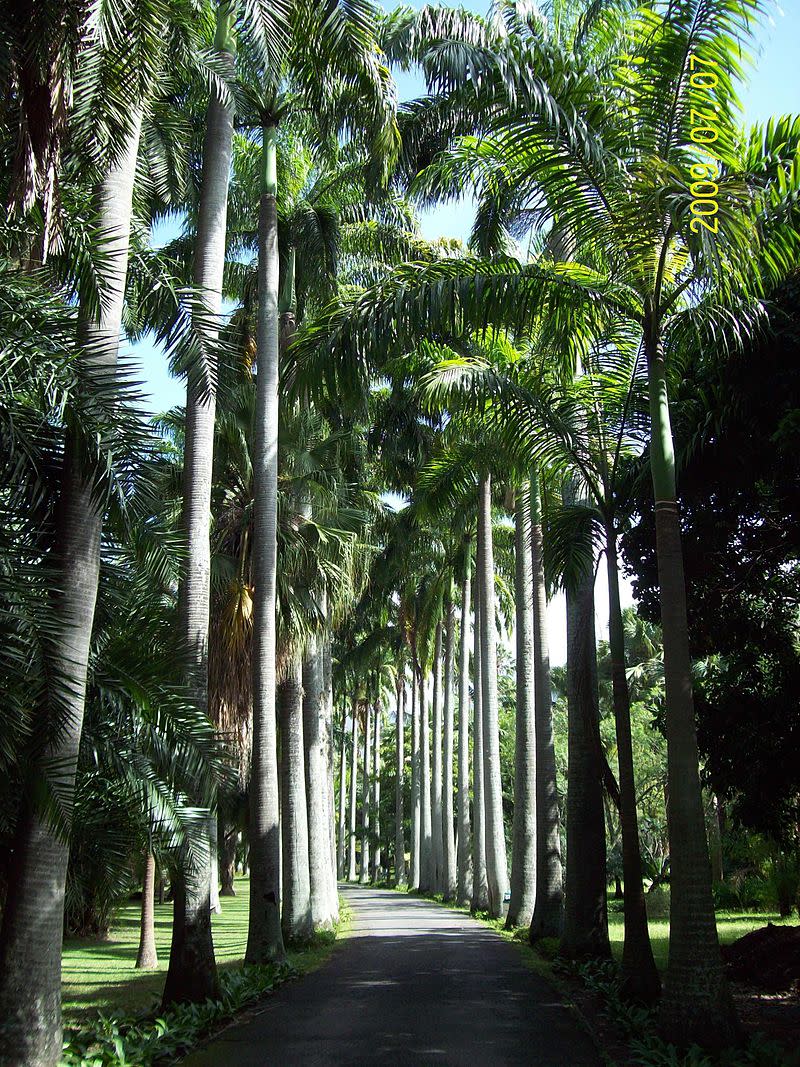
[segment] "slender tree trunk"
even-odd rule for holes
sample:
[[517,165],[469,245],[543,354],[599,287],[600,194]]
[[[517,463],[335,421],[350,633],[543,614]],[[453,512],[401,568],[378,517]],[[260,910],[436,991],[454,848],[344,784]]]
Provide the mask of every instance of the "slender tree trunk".
[[480,564],[478,575],[480,586],[482,708],[484,732],[483,741],[486,866],[490,916],[501,917],[508,884],[499,743],[499,723],[495,626],[494,575],[491,504],[491,478],[486,474],[481,480],[479,490],[479,524]]
[[[188,683],[197,706],[208,714],[208,641],[211,561],[210,534],[216,392],[215,367],[210,374],[200,367],[189,375],[187,387],[184,475],[183,520],[187,546],[187,556],[179,597],[179,631],[191,656]],[[209,348],[217,343],[226,243],[228,189],[232,154],[233,112],[231,105],[213,93],[208,109],[203,154],[203,171],[195,249],[194,282],[204,314],[198,330]],[[215,849],[211,841],[197,853],[184,849],[178,854],[183,891],[176,896],[170,959],[163,1004],[184,1000],[205,1000],[217,990],[216,967],[210,925],[203,919],[195,926],[193,916],[201,916],[207,906],[219,911],[218,883],[215,868]],[[229,67],[233,65],[232,19],[227,5],[218,5],[216,50]],[[200,856],[209,856],[209,869],[198,872],[186,868]],[[197,974],[198,970],[207,975],[204,983]],[[183,954],[174,955],[179,946]]]
[[342,881],[345,877],[345,858],[347,786],[346,779],[347,771],[346,716],[343,710],[342,715],[342,728],[339,767],[339,796],[337,858],[337,878]]
[[[327,773],[329,853],[329,871],[330,909],[335,923],[339,922],[339,901],[337,879],[337,847],[335,817],[335,795],[334,712],[332,657],[330,631],[326,630],[322,639],[321,655],[322,659],[323,699],[325,734],[325,744],[324,748]],[[327,595],[324,607],[327,615]]]
[[290,665],[287,676],[278,687],[278,699],[281,734],[281,818],[282,840],[282,930],[285,944],[305,943],[313,934],[309,864],[309,839],[305,768],[305,749],[303,731],[303,707],[302,664],[298,661]]
[[[24,793],[13,841],[14,863],[6,897],[0,937],[0,1058],[4,1064],[49,1067],[60,1060],[62,1044],[61,1013],[61,955],[68,846],[40,815],[32,795]],[[71,803],[83,721],[89,652],[98,586],[103,504],[97,497],[95,479],[83,460],[83,445],[71,431],[66,439],[60,500],[56,520],[56,558],[59,574],[59,591],[52,608],[59,639],[50,656],[50,687],[42,714],[58,718],[61,726],[43,754],[45,761],[56,768],[54,788],[62,803]],[[108,387],[115,378],[127,268],[132,195],[142,116],[137,110],[118,161],[110,169],[99,189],[98,244],[105,254],[104,297],[97,321],[81,313],[82,356],[79,367],[89,380]]]
[[669,808],[668,815],[671,896],[669,959],[661,1008],[661,1023],[664,1033],[681,1045],[694,1041],[707,1046],[724,1046],[738,1039],[739,1027],[720,953],[713,902],[711,870],[706,837],[699,771],[699,759],[693,702],[685,583],[665,361],[656,315],[648,312],[644,334],[649,376],[651,431],[650,458],[655,500],[656,545],[664,651]]
[[411,841],[410,853],[411,869],[408,889],[416,890],[420,888],[421,870],[421,790],[420,770],[421,756],[419,678],[419,674],[416,664],[412,664],[412,763],[411,786]]
[[305,764],[308,831],[308,861],[309,867],[311,920],[315,930],[332,928],[335,918],[332,910],[335,890],[331,859],[329,826],[332,816],[328,809],[327,723],[323,689],[323,662],[321,640],[311,640],[303,665],[303,733],[305,748]]
[[534,470],[531,482],[531,542],[533,597],[533,629],[535,685],[536,821],[537,856],[536,863],[536,896],[530,932],[531,943],[543,938],[560,938],[563,930],[563,879],[562,872],[560,822],[552,716],[552,695],[547,628],[547,602],[543,560],[543,543],[540,494],[538,475]]
[[278,421],[279,314],[278,309],[279,272],[276,203],[277,183],[275,127],[269,126],[263,130],[263,180],[259,219],[259,293],[257,335],[258,364],[253,475],[254,484],[253,577],[253,744],[250,793],[250,909],[246,962],[263,963],[284,957],[280,911],[280,877],[281,845],[275,712],[276,592],[277,564]]
[[396,769],[395,808],[395,885],[399,886],[406,883],[404,827],[404,778],[405,752],[404,725],[406,690],[404,677],[401,673],[398,677],[396,708]]
[[712,867],[712,878],[714,883],[721,883],[724,879],[724,875],[721,830],[719,801],[716,793],[712,792],[710,796],[710,803],[709,848]]
[[[473,676],[473,879],[471,903],[471,911],[487,912],[489,907],[485,844],[484,761],[482,697],[481,622],[481,585],[476,576],[475,586]],[[480,540],[477,546],[476,573],[480,563]]]
[[535,714],[532,563],[530,549],[530,486],[525,484],[517,491],[515,525],[516,679],[516,725],[514,803],[512,841],[511,897],[506,924],[508,928],[530,925],[535,901],[536,860],[535,761]]
[[349,861],[347,878],[351,883],[357,880],[356,846],[357,784],[358,770],[358,702],[354,700],[352,711],[351,736],[351,764],[349,810]]
[[611,522],[606,524],[606,554],[609,596],[609,634],[614,712],[617,744],[620,801],[619,806],[623,859],[625,936],[622,963],[623,982],[627,993],[633,997],[648,1002],[654,1002],[660,994],[661,984],[652,953],[643,888],[630,717],[630,702],[625,663],[624,627],[620,602],[616,534]]
[[432,834],[432,804],[429,707],[427,679],[422,675],[419,683],[421,767],[421,793],[420,874],[420,891],[424,893],[432,892],[434,881],[434,864]]
[[469,904],[471,889],[471,839],[469,805],[469,651],[471,596],[470,561],[468,551],[462,587],[460,634],[459,696],[458,743],[458,792],[457,815],[458,826],[457,843],[457,879],[456,900],[460,907]]
[[370,839],[371,778],[372,764],[372,716],[370,703],[366,702],[365,707],[365,718],[363,764],[361,856],[360,884],[368,884],[370,880],[370,860],[371,856]]
[[594,612],[594,572],[589,566],[576,587],[567,589],[567,650],[568,756],[566,898],[564,929],[561,941],[561,953],[570,957],[610,957],[607,919],[605,831],[603,807],[603,759],[600,740]]
[[142,891],[140,928],[140,938],[135,968],[152,970],[158,968],[158,962],[155,938],[154,913],[155,901],[155,859],[152,853],[148,851],[145,856],[145,861]]
[[210,860],[209,869],[209,902],[211,913],[220,914],[222,910],[220,899],[219,882],[219,844],[217,828],[217,816],[215,812],[211,812],[207,820],[209,839]]
[[448,901],[454,899],[456,888],[456,855],[454,829],[454,803],[453,780],[454,734],[453,681],[455,629],[455,617],[452,597],[449,593],[445,609],[446,635],[443,684],[444,694],[443,706],[444,728],[442,825],[443,841],[443,864],[442,887],[444,899]]
[[236,897],[234,885],[235,871],[235,859],[237,839],[237,832],[233,826],[228,825],[221,812],[218,817],[218,834],[222,847],[221,880],[220,896]]
[[374,771],[373,776],[373,838],[374,842],[373,853],[372,873],[373,881],[381,881],[381,850],[380,823],[380,790],[382,723],[383,711],[381,704],[378,700],[375,705],[374,714],[375,718],[374,727],[373,762]]
[[440,619],[436,625],[434,658],[433,697],[431,819],[431,883],[433,892],[438,893],[443,891],[443,864],[444,860],[443,835],[442,729],[442,697],[443,693],[442,676],[442,623]]

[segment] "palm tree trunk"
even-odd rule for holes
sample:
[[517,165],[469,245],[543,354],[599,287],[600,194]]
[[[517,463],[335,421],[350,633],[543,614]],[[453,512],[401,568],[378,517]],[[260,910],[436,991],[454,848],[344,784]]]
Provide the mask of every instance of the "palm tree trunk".
[[454,830],[453,758],[454,752],[454,739],[453,676],[455,629],[455,616],[452,596],[448,595],[445,611],[446,637],[443,685],[444,691],[443,711],[444,723],[442,829],[443,839],[443,862],[442,889],[445,901],[454,899],[456,887],[456,856]]
[[330,929],[334,922],[332,900],[335,895],[331,865],[329,825],[331,816],[328,809],[328,773],[326,751],[327,724],[323,690],[323,669],[321,640],[311,640],[303,665],[303,733],[305,748],[305,760],[311,917],[314,930]]
[[630,701],[625,664],[624,628],[620,601],[616,533],[612,522],[606,525],[606,554],[609,596],[609,635],[614,713],[618,756],[619,790],[620,797],[619,812],[622,839],[624,892],[624,945],[622,961],[622,973],[625,990],[632,998],[653,1003],[660,994],[661,984],[651,948],[643,887],[630,716]]
[[[183,523],[187,552],[179,597],[179,633],[190,654],[188,685],[197,706],[208,714],[208,641],[211,561],[210,532],[215,413],[216,409],[215,375],[198,368],[189,375],[187,387],[184,463]],[[204,316],[198,328],[210,349],[217,342],[226,243],[228,189],[232,154],[233,106],[214,93],[208,105],[203,153],[203,169],[195,247],[194,282]],[[173,922],[173,941],[163,1001],[209,998],[218,988],[211,927],[203,919],[195,928],[192,916],[201,916],[207,907],[219,909],[218,884],[211,868],[199,873],[186,868],[200,856],[208,856],[213,867],[214,851],[210,843],[193,856],[185,849],[178,854],[183,892],[176,895]],[[226,3],[218,6],[215,48],[226,65],[233,66],[232,16]],[[189,970],[206,973],[205,983],[197,973],[189,975]],[[179,945],[183,954],[173,956]]]
[[433,690],[432,763],[431,808],[431,887],[435,894],[443,891],[443,820],[442,745],[442,623],[440,619],[436,626],[435,638]]
[[342,728],[339,767],[339,797],[337,854],[336,858],[338,879],[342,881],[345,877],[346,804],[347,800],[347,786],[346,782],[347,770],[347,745],[346,716],[343,710],[342,715]]
[[419,681],[421,769],[421,820],[420,843],[420,892],[430,893],[433,887],[434,871],[432,833],[432,800],[430,754],[430,726],[427,679],[422,675]]
[[409,889],[415,890],[419,889],[421,876],[421,795],[420,766],[421,757],[419,675],[416,663],[412,663],[412,760],[411,789],[411,831],[410,854],[411,869],[409,881]]
[[395,799],[395,885],[400,886],[406,882],[404,827],[404,779],[405,751],[404,726],[406,691],[405,680],[402,673],[398,673],[396,715],[396,776]]
[[381,875],[380,807],[381,744],[382,734],[382,722],[383,712],[381,704],[378,700],[375,705],[374,713],[373,774],[372,792],[373,808],[373,837],[374,845],[373,849],[372,878],[374,882],[380,881]]
[[[68,847],[38,811],[32,796],[23,794],[13,845],[15,861],[7,890],[0,935],[0,1059],[10,1065],[38,1064],[47,1067],[60,1061],[62,1046],[61,1009],[61,954]],[[52,681],[43,714],[57,716],[61,726],[43,756],[57,771],[57,796],[68,806],[72,798],[84,713],[89,652],[98,586],[103,505],[97,498],[94,475],[85,466],[83,444],[69,432],[65,445],[61,492],[56,520],[56,553],[60,587],[52,608],[58,640],[49,665]],[[116,371],[127,268],[132,196],[142,116],[139,110],[133,117],[123,150],[100,186],[97,239],[105,254],[104,298],[98,321],[81,315],[82,367],[87,376],[108,387]]]
[[365,719],[363,759],[362,809],[361,861],[360,884],[368,884],[370,880],[370,860],[371,856],[370,841],[370,825],[372,754],[372,717],[370,705],[368,701],[365,705],[364,721]]
[[354,700],[352,711],[351,736],[351,763],[349,809],[349,846],[348,881],[354,882],[357,878],[356,849],[357,782],[358,762],[358,726],[357,701]]
[[536,857],[535,762],[535,742],[533,612],[532,564],[530,550],[530,485],[525,484],[517,491],[515,525],[516,681],[516,725],[514,803],[512,837],[511,897],[506,924],[508,928],[530,925],[535,901]]
[[740,1030],[721,958],[713,903],[711,869],[706,836],[699,771],[699,759],[693,702],[685,583],[665,361],[657,317],[651,313],[646,319],[644,335],[649,377],[651,430],[650,459],[655,501],[656,545],[664,652],[666,703],[667,773],[669,796],[668,826],[670,849],[670,948],[661,1009],[661,1026],[670,1039],[684,1045],[696,1041],[708,1046],[732,1044]]
[[[471,911],[487,912],[489,906],[486,867],[485,832],[483,718],[482,709],[481,613],[481,583],[476,580],[475,585],[473,677],[473,879],[471,905]],[[480,541],[477,547],[476,571],[479,567],[480,553]]]
[[543,938],[560,938],[563,931],[563,887],[559,801],[558,797],[552,715],[552,695],[547,628],[547,602],[543,560],[543,542],[540,493],[538,474],[534,469],[531,481],[531,544],[533,595],[533,624],[535,691],[536,813],[537,858],[536,863],[536,896],[530,931],[531,943]]
[[237,838],[238,834],[234,826],[229,825],[220,811],[218,818],[218,836],[221,842],[222,861],[220,872],[220,896],[235,897],[236,895],[234,884],[235,872],[235,859]]
[[303,733],[303,705],[302,666],[299,660],[290,664],[286,678],[280,683],[278,691],[281,737],[281,818],[282,840],[282,930],[285,944],[301,944],[308,941],[313,934],[309,864],[309,839],[305,768],[305,749]]
[[155,938],[154,916],[155,896],[155,858],[149,850],[145,856],[145,861],[142,891],[140,927],[140,938],[135,968],[140,969],[157,970],[158,962]]
[[276,199],[277,187],[276,152],[276,127],[267,125],[263,132],[263,181],[259,217],[259,291],[257,333],[258,366],[253,473],[254,489],[253,528],[253,741],[250,794],[250,907],[246,962],[263,963],[284,957],[280,912],[280,875],[281,845],[275,707],[278,452],[279,276]]
[[499,744],[499,723],[495,627],[494,574],[491,505],[491,480],[489,474],[481,478],[479,490],[479,522],[480,564],[478,572],[481,609],[481,668],[482,692],[485,827],[486,869],[489,899],[489,912],[492,917],[501,917],[508,883]]
[[471,596],[470,559],[467,553],[461,600],[459,686],[458,752],[457,853],[457,876],[456,899],[459,906],[465,906],[469,903],[471,887],[471,839],[469,805],[469,651]]
[[[325,733],[324,749],[326,769],[329,855],[329,876],[330,910],[336,924],[339,920],[339,901],[337,881],[337,846],[335,816],[336,804],[335,800],[334,705],[331,639],[330,630],[325,630],[321,645],[323,692],[322,696]],[[327,614],[327,596],[325,597],[325,606]]]
[[606,900],[606,863],[603,797],[603,759],[599,731],[599,713],[594,615],[594,572],[589,566],[576,586],[567,588],[567,656],[568,756],[566,900],[561,952],[568,957],[610,957]]
[[219,884],[219,845],[217,829],[217,816],[215,812],[210,812],[207,822],[208,827],[210,863],[209,867],[209,904],[212,914],[218,914],[222,911],[220,899]]

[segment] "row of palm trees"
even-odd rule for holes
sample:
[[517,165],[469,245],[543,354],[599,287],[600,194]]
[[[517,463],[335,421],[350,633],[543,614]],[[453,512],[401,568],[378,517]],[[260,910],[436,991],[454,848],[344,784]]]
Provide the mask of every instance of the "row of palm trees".
[[[608,954],[602,783],[617,791],[625,866],[625,973],[633,993],[652,999],[658,987],[645,921],[616,547],[628,519],[619,484],[627,460],[648,448],[656,503],[666,689],[672,879],[671,949],[662,1007],[665,1030],[679,1040],[729,1041],[737,1028],[719,957],[699,780],[669,405],[670,379],[685,336],[732,344],[757,321],[763,290],[794,265],[798,124],[790,119],[744,137],[737,128],[735,73],[755,8],[750,2],[557,4],[545,15],[505,1],[491,19],[431,7],[380,18],[369,3],[168,2],[89,14],[79,2],[6,29],[4,140],[11,219],[3,234],[7,294],[22,299],[23,316],[4,315],[23,355],[8,381],[9,411],[31,390],[46,417],[3,425],[28,431],[3,497],[17,536],[1,543],[9,567],[23,562],[31,584],[13,587],[4,670],[21,725],[10,746],[18,789],[0,947],[1,1050],[11,1063],[56,1063],[60,1050],[60,960],[68,838],[107,557],[137,529],[179,525],[184,545],[176,583],[161,574],[161,607],[176,595],[180,697],[201,721],[239,738],[239,774],[249,782],[250,912],[246,961],[264,964],[336,919],[335,858],[343,870],[343,778],[340,774],[338,858],[334,853],[333,692],[351,703],[352,768],[362,713],[367,797],[377,787],[383,675],[392,663],[397,704],[411,707],[410,885],[467,900],[499,916],[509,884],[500,771],[496,617],[515,611],[518,686],[510,922],[531,924],[531,937],[560,936],[566,954]],[[206,774],[167,773],[163,790],[188,817],[174,844],[174,926],[164,1002],[205,999],[217,991],[210,913],[213,861],[207,814],[229,783],[220,752],[206,744]],[[178,499],[152,473],[163,448],[144,433],[119,351],[123,328],[131,338],[153,331],[188,382]],[[691,99],[685,90],[693,53],[717,66],[720,215],[716,240],[690,227]],[[546,632],[547,576],[566,587],[568,614],[569,782],[563,895]],[[607,561],[619,786],[599,745],[593,599],[595,556],[602,546]],[[407,198],[436,203],[467,188],[478,202],[470,253],[418,240]],[[424,70],[429,92],[398,113],[387,61]],[[169,214],[185,218],[184,234],[160,250],[147,247],[151,224]],[[53,376],[33,373],[41,321],[51,323]],[[394,519],[378,514],[376,487],[410,495],[411,506]],[[404,714],[395,714],[397,765],[404,766]],[[395,877],[402,882],[405,847],[397,818]],[[19,505],[51,500],[40,522]],[[224,297],[240,305],[227,323],[221,316]],[[355,794],[349,796],[350,870]],[[507,504],[514,523],[492,521]],[[473,616],[471,708],[469,619]]]

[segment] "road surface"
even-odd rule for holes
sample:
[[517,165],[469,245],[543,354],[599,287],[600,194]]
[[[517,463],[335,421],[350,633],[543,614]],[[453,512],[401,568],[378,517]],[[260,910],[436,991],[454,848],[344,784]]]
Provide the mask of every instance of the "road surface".
[[348,885],[341,890],[353,909],[352,931],[321,969],[279,988],[246,1022],[229,1027],[205,1047],[182,1060],[184,1067],[319,1067],[331,1065],[453,1065],[477,1067],[524,1064],[539,1067],[599,1067],[601,1060],[574,1012],[560,1001],[554,989],[526,966],[518,949],[472,918],[431,902],[389,891]]

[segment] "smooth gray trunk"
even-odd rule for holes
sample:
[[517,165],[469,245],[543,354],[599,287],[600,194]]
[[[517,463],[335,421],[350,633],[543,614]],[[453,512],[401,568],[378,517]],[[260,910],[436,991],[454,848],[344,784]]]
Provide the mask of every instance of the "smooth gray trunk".
[[405,845],[403,824],[404,816],[404,786],[405,740],[404,720],[405,714],[406,689],[404,676],[400,674],[397,687],[396,716],[396,778],[395,801],[395,885],[399,886],[405,883],[406,879],[405,858]]
[[432,774],[431,793],[431,882],[433,892],[440,893],[444,890],[443,799],[442,736],[443,718],[442,639],[442,623],[440,619],[436,624],[433,670]]
[[148,851],[145,856],[145,861],[142,886],[142,893],[140,923],[140,937],[135,968],[153,970],[158,967],[158,962],[155,938],[154,916],[155,898],[155,878],[156,868],[155,859],[152,853]]
[[530,548],[530,487],[526,483],[517,491],[515,525],[516,683],[516,723],[514,805],[512,836],[511,896],[506,926],[530,926],[535,900],[536,856],[535,767],[536,758],[535,745],[533,608],[532,570]]
[[489,898],[489,912],[492,917],[501,917],[503,910],[504,899],[508,886],[507,862],[503,816],[499,737],[499,712],[498,708],[494,576],[491,500],[491,478],[487,475],[481,479],[479,490],[479,534],[480,550],[478,580],[480,584],[481,622],[481,656],[484,783],[486,872]]
[[[474,614],[473,693],[473,877],[471,907],[473,911],[488,911],[488,888],[486,871],[483,736],[481,638],[481,591],[480,584],[476,580],[474,594],[475,603]],[[480,544],[478,544],[478,558],[480,554]]]
[[262,192],[259,216],[259,291],[257,333],[258,367],[256,390],[255,443],[253,461],[254,500],[253,507],[253,741],[250,794],[250,908],[246,962],[264,963],[284,957],[280,915],[280,875],[281,847],[277,759],[275,659],[276,645],[277,519],[278,469],[279,272],[276,198],[273,191]]
[[431,774],[429,705],[427,680],[423,675],[420,680],[419,689],[420,712],[421,782],[420,878],[420,891],[424,893],[432,893],[434,882],[434,864],[432,836],[432,791]]
[[462,588],[460,634],[458,751],[457,858],[457,880],[456,899],[459,906],[466,906],[470,901],[472,875],[471,866],[471,839],[469,805],[469,652],[471,596],[470,564],[468,554]]
[[363,762],[362,803],[362,822],[360,884],[368,884],[370,880],[370,861],[371,857],[370,840],[370,813],[372,799],[371,790],[372,760],[372,714],[370,704],[366,702],[364,716],[365,720]]
[[284,940],[287,944],[307,942],[313,934],[309,864],[308,810],[306,792],[302,672],[302,665],[298,660],[289,666],[287,676],[278,686],[278,699],[281,733],[281,764],[282,898],[282,929]]
[[[203,152],[203,168],[196,235],[193,280],[202,314],[196,326],[206,348],[204,366],[191,369],[187,382],[183,485],[183,527],[186,539],[186,560],[180,589],[178,610],[180,641],[190,652],[188,684],[196,705],[208,715],[208,644],[211,566],[210,529],[216,399],[216,360],[212,353],[218,339],[226,245],[228,195],[232,154],[233,108],[213,93],[208,107]],[[185,892],[177,896],[173,922],[173,938],[163,1002],[206,999],[217,990],[216,968],[210,923],[194,920],[208,907],[219,911],[218,880],[214,869],[215,849],[210,842],[197,853],[210,859],[209,869],[201,872],[187,870],[187,865],[196,861],[185,849],[178,855]],[[232,68],[233,60],[230,38],[218,43],[220,57]],[[219,30],[223,30],[227,17],[221,5],[218,12]]]
[[442,888],[444,899],[448,901],[454,898],[456,890],[456,854],[454,822],[453,766],[454,746],[453,670],[454,664],[455,616],[452,598],[448,596],[445,613],[446,631],[443,683],[444,696],[443,703],[444,734],[443,745],[442,825],[443,843],[443,861]]
[[420,766],[421,756],[420,723],[419,679],[417,667],[412,664],[412,736],[411,811],[410,873],[409,888],[416,890],[420,887],[421,867],[421,793]]
[[322,639],[323,700],[325,729],[325,757],[327,770],[329,861],[329,882],[331,897],[331,910],[335,923],[339,922],[339,902],[337,880],[337,844],[335,815],[336,807],[335,795],[334,708],[332,656],[330,631],[326,631]]
[[331,867],[330,828],[333,813],[329,811],[328,766],[327,754],[328,728],[324,691],[322,642],[312,638],[303,663],[303,734],[305,749],[305,761],[311,920],[315,930],[332,928],[335,918],[333,906],[336,895],[333,871]]
[[380,702],[376,702],[374,712],[375,718],[374,725],[372,798],[373,802],[373,837],[374,845],[373,849],[372,876],[374,881],[381,881],[381,864],[382,856],[380,830],[380,794],[382,726],[383,710]]
[[208,818],[208,827],[210,858],[209,873],[209,902],[212,913],[219,914],[222,910],[220,898],[218,822],[216,813],[212,812]]
[[346,779],[347,771],[347,742],[346,717],[343,711],[342,716],[342,728],[339,767],[339,794],[337,860],[337,877],[342,881],[345,877],[345,860],[347,785]]
[[567,588],[567,657],[568,755],[566,900],[561,952],[568,957],[610,957],[606,900],[606,861],[603,795],[603,760],[599,730],[599,713],[594,612],[594,572],[588,568],[575,589]]
[[357,878],[357,836],[356,832],[357,814],[358,743],[358,704],[354,701],[352,711],[351,734],[351,760],[349,810],[349,857],[347,879],[353,883]]
[[536,895],[530,934],[531,942],[544,938],[560,938],[563,930],[563,883],[561,851],[560,817],[552,718],[552,694],[547,627],[547,602],[543,558],[543,541],[538,474],[534,471],[531,483],[531,545],[533,596],[533,629],[535,678],[536,826],[537,853],[536,866]]
[[[0,934],[0,1059],[10,1065],[55,1065],[61,1057],[61,956],[68,845],[55,835],[49,822],[40,817],[32,796],[24,795],[14,836],[14,861],[7,891]],[[57,794],[67,806],[71,805],[84,714],[88,660],[98,586],[103,504],[96,499],[93,474],[84,466],[82,444],[69,433],[65,447],[61,492],[56,520],[56,553],[60,587],[52,611],[59,638],[49,665],[52,678],[44,714],[57,716],[62,725],[43,755],[44,770],[53,769]],[[123,150],[100,186],[97,237],[104,252],[103,301],[98,320],[81,313],[82,368],[87,376],[107,386],[113,382],[116,371],[127,269],[132,197],[142,115],[136,111]]]

